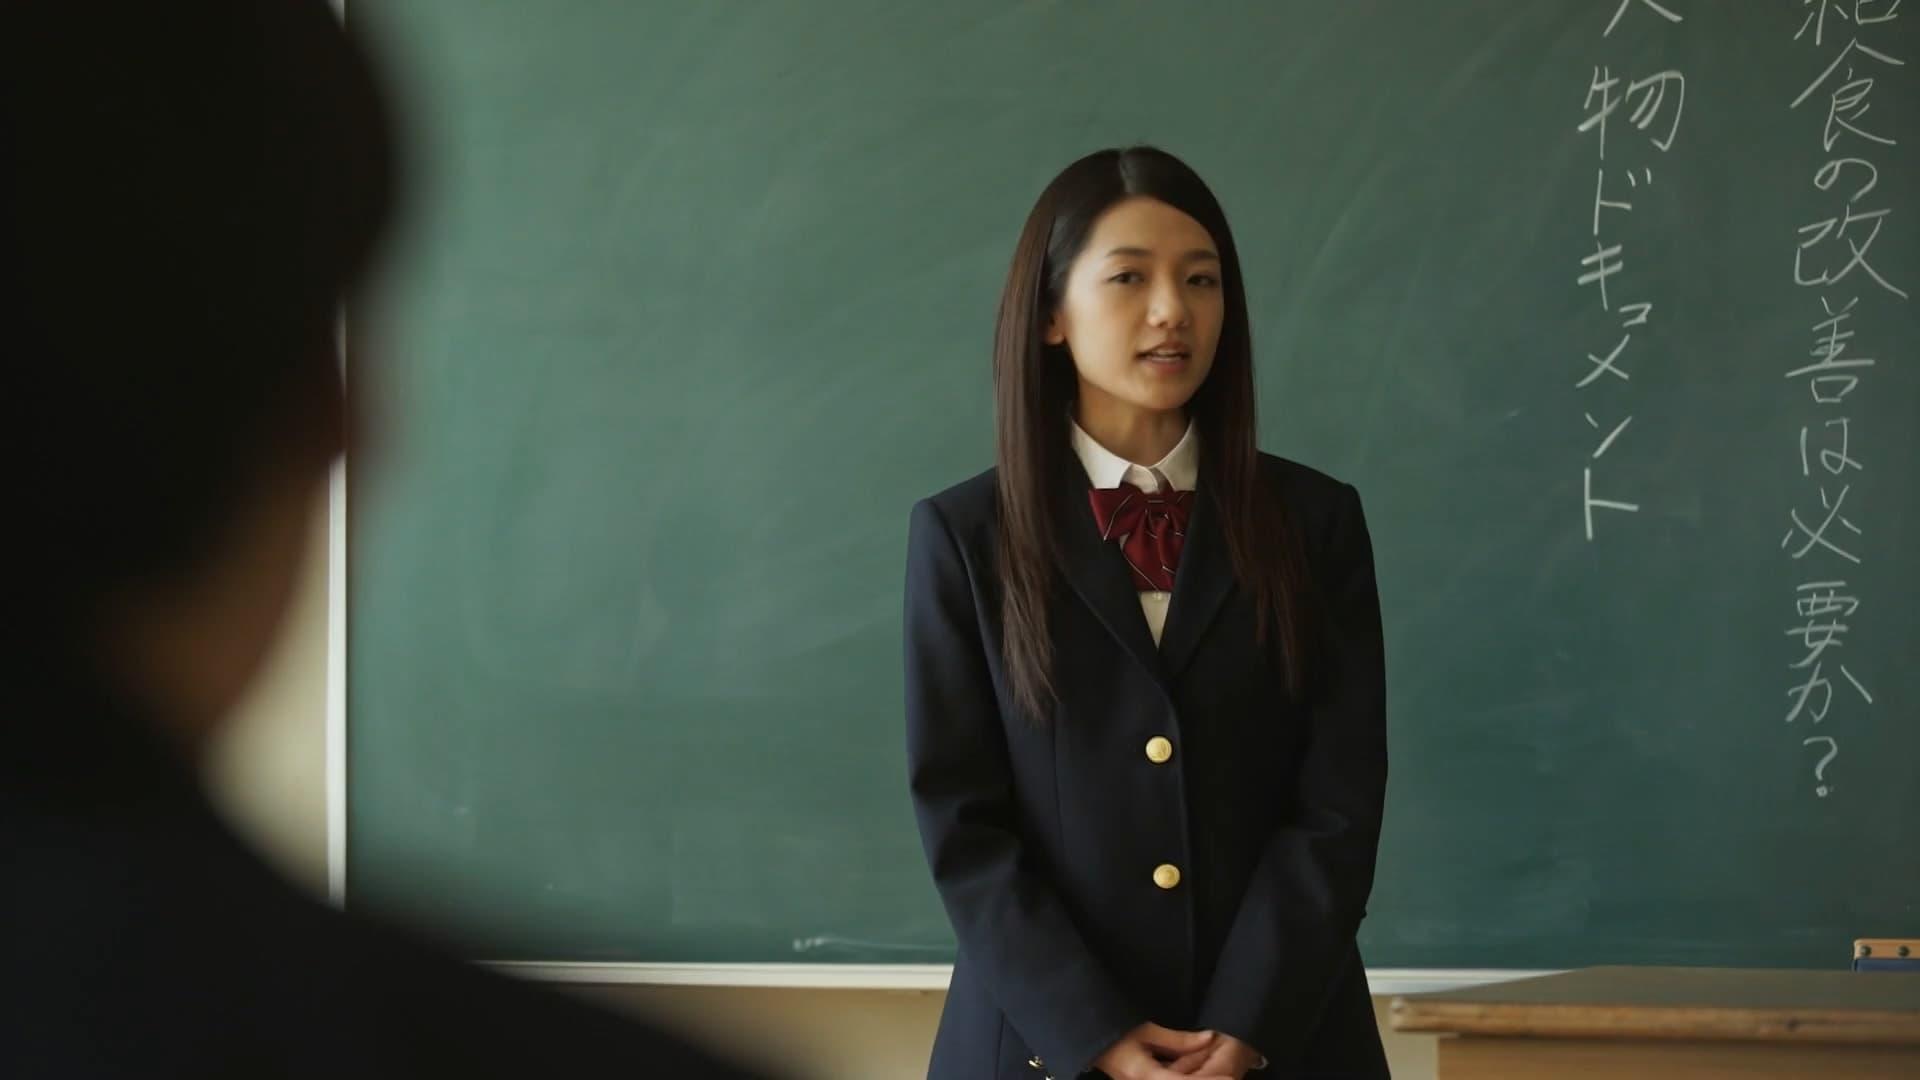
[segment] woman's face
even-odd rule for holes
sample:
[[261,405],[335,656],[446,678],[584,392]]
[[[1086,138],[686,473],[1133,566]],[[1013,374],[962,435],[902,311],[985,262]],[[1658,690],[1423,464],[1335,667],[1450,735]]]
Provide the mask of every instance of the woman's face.
[[1204,381],[1212,365],[1224,315],[1220,257],[1212,237],[1197,220],[1161,201],[1133,196],[1112,206],[1096,221],[1083,248],[1072,265],[1058,306],[1046,330],[1046,342],[1068,347],[1077,373],[1082,406],[1091,409],[1160,412],[1182,409]]

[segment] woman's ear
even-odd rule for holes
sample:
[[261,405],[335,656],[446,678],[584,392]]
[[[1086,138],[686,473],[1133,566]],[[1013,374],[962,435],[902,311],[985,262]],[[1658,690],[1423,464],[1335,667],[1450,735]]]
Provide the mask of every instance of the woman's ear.
[[1049,319],[1044,335],[1044,340],[1047,345],[1054,346],[1064,345],[1066,341],[1066,334],[1059,314],[1057,310]]

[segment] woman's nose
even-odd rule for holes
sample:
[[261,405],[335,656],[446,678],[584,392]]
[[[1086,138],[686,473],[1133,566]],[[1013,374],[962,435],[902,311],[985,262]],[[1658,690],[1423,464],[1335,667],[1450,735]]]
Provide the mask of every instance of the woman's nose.
[[1156,287],[1150,302],[1149,323],[1157,327],[1178,327],[1186,325],[1189,317],[1189,310],[1185,300],[1177,287],[1169,284]]

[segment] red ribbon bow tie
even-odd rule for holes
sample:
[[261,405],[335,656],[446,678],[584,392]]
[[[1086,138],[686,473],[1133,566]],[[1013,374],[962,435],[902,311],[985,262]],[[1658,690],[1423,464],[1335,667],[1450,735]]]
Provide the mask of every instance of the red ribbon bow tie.
[[1152,494],[1124,481],[1116,489],[1090,488],[1089,499],[1103,540],[1117,540],[1130,568],[1138,590],[1171,591],[1188,527],[1194,492],[1163,489]]

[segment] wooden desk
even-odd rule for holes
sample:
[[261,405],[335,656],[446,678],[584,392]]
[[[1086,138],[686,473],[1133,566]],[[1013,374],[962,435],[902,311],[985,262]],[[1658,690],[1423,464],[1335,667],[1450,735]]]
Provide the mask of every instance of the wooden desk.
[[1460,990],[1398,997],[1391,1006],[1391,1022],[1396,1031],[1439,1033],[1438,1080],[1536,1080],[1540,1078],[1722,1080],[1737,1078],[1920,1078],[1920,974],[1789,970],[1633,967],[1601,967]]

